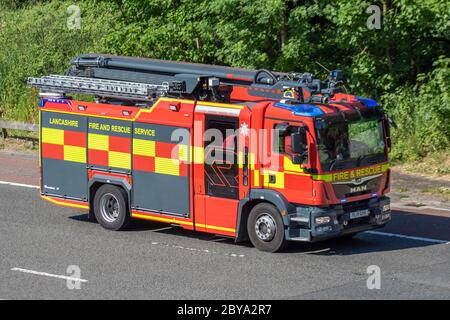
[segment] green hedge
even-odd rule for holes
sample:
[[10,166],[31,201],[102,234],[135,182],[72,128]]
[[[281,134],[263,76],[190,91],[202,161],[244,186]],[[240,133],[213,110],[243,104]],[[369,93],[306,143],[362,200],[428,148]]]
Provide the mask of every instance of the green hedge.
[[407,86],[399,87],[395,92],[383,95],[381,100],[384,106],[395,121],[398,128],[393,130],[394,146],[392,154],[392,159],[405,160],[417,160],[431,153],[438,153],[449,149],[450,145],[450,70],[449,66],[450,62],[450,58],[442,57],[434,63],[435,69],[428,74],[422,74],[418,76],[418,83],[413,86]]
[[[393,159],[414,160],[435,152],[448,152],[450,145],[449,55],[450,47],[448,22],[450,18],[450,7],[442,0],[395,0],[389,1],[339,0],[304,1],[284,0],[93,0],[68,1],[49,0],[2,0],[0,4],[0,106],[7,118],[36,122],[36,93],[25,85],[25,78],[65,72],[71,58],[80,53],[97,52],[258,68],[286,71],[309,71],[323,78],[327,73],[315,62],[319,62],[330,68],[341,68],[348,75],[350,92],[380,100],[399,127],[393,130]],[[376,31],[366,27],[367,7],[373,4],[379,5],[383,12],[382,28]],[[81,30],[69,30],[66,25],[68,16],[67,9],[70,5],[78,5],[81,10]]]
[[[0,107],[4,112],[5,118],[27,121],[37,121],[36,104],[37,100],[36,93],[27,86],[25,82],[27,77],[63,73],[67,68],[72,57],[81,53],[103,51],[102,42],[103,37],[111,31],[114,23],[117,19],[117,13],[106,2],[84,1],[49,1],[25,6],[19,9],[0,10]],[[79,5],[81,12],[81,29],[68,30],[67,25],[67,8],[74,4]]]

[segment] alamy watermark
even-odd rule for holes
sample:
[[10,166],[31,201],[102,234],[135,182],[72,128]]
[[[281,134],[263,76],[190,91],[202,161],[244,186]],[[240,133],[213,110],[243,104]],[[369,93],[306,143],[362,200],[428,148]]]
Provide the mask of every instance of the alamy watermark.
[[368,265],[366,272],[369,276],[366,281],[367,289],[372,290],[377,289],[375,290],[380,290],[381,288],[381,269],[379,266],[375,265],[370,265],[369,267]]
[[370,15],[367,20],[366,24],[369,30],[377,29],[377,30],[381,29],[381,10],[379,6],[377,5],[371,5],[367,7],[366,12],[366,13]]
[[77,30],[81,29],[81,9],[76,5],[71,5],[67,8],[66,12],[68,16],[66,24],[68,29],[71,30]]
[[82,283],[81,274],[81,270],[79,266],[75,265],[70,265],[69,267],[68,265],[66,272],[69,276],[69,277],[66,281],[66,285],[69,290],[80,290],[81,288],[81,281]]

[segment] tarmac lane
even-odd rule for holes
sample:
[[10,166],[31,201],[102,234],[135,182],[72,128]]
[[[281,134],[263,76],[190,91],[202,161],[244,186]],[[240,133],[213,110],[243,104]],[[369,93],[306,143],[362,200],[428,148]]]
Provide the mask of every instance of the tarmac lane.
[[[391,224],[374,232],[364,232],[351,239],[337,239],[312,244],[292,243],[286,252],[274,254],[259,252],[249,244],[234,244],[233,240],[147,221],[135,221],[128,231],[116,232],[104,230],[98,224],[88,221],[85,212],[56,206],[40,199],[36,186],[36,163],[33,158],[16,155],[5,156],[1,154],[0,180],[14,183],[0,185],[0,299],[319,299],[403,299],[419,298],[428,299],[450,299],[450,214],[440,209],[408,209],[394,210]],[[371,272],[374,268],[380,271],[379,289],[370,287]],[[25,166],[21,169],[11,168],[18,165]]]

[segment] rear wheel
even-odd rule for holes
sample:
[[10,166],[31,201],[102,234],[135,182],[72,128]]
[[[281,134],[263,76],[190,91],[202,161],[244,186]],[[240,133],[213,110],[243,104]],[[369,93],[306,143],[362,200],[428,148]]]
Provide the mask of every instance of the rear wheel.
[[284,224],[277,208],[270,204],[266,203],[262,203],[255,206],[251,211],[248,218],[247,229],[250,240],[257,249],[268,252],[275,252],[283,250],[286,246]]
[[120,230],[125,228],[129,222],[130,218],[127,200],[127,196],[124,190],[119,187],[111,185],[102,185],[97,191],[94,198],[94,213],[96,218],[100,225],[106,229],[113,230]]

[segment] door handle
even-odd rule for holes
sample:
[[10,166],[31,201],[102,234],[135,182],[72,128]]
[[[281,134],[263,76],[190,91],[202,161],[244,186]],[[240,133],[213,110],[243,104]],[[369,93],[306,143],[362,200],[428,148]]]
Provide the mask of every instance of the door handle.
[[269,183],[273,184],[276,183],[276,176],[272,174],[269,174]]

